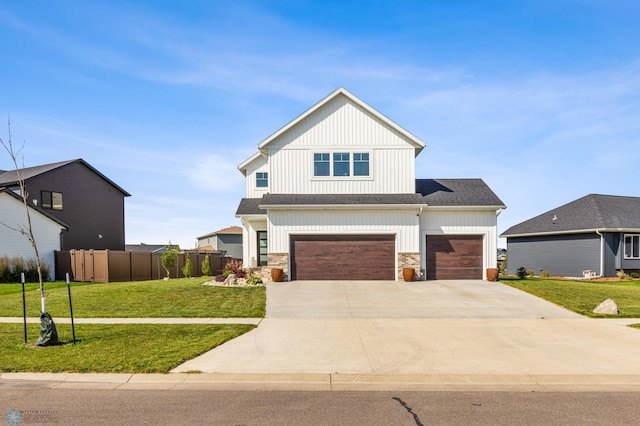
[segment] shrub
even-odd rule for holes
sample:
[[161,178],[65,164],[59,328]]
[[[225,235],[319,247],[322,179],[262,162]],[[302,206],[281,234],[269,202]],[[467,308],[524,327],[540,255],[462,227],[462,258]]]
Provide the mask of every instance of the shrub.
[[625,270],[618,270],[616,273],[616,274],[619,278],[623,279],[627,277],[627,274],[623,271]]
[[547,271],[541,271],[540,276],[543,278],[548,278],[549,276],[549,272]]
[[246,273],[243,268],[242,261],[238,259],[230,258],[225,265],[223,272],[223,274],[230,275],[228,274],[232,273],[238,278],[246,278]]
[[527,271],[529,277],[534,277],[534,271],[530,269],[528,270]]
[[215,278],[215,281],[220,282],[224,282],[226,278],[226,276],[222,274],[217,274]]
[[192,266],[191,257],[189,253],[185,253],[185,264],[182,269],[182,271],[183,275],[187,278],[191,278],[192,274]]
[[633,278],[636,279],[640,278],[640,273],[637,272],[633,272],[629,275]]
[[[28,258],[26,260],[19,256],[10,258],[7,256],[2,256],[0,259],[0,283],[17,283],[21,282],[21,273],[25,273],[25,282],[39,282],[36,259]],[[43,281],[49,281],[51,277],[51,269],[50,265],[43,261],[41,261],[41,271]]]
[[210,262],[209,258],[209,254],[206,254],[201,266],[203,276],[208,276],[211,272]]
[[259,277],[255,275],[252,275],[247,278],[246,283],[251,285],[255,285],[263,283],[263,280]]
[[528,275],[529,277],[529,273],[527,270],[524,266],[522,266],[517,269],[516,274],[520,279],[525,279]]

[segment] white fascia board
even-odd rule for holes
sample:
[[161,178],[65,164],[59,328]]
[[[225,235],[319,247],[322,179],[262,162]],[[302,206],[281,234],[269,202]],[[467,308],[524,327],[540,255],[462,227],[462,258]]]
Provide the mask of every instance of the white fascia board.
[[495,211],[506,208],[506,206],[488,206],[482,205],[484,206],[428,206],[427,209],[430,210],[466,210],[470,211],[475,210],[475,211],[480,210]]
[[258,150],[267,155],[267,150],[266,146],[274,140],[311,115],[335,97],[339,95],[343,95],[356,104],[404,136],[415,148],[415,157],[419,154],[426,145],[426,144],[414,135],[391,120],[361,100],[344,88],[340,87],[315,104],[293,120],[264,140],[258,146]]
[[264,154],[260,152],[256,152],[256,153],[243,162],[238,166],[238,168],[243,175],[246,176],[246,170],[249,165],[258,158]]
[[505,238],[525,237],[542,236],[565,235],[575,234],[600,233],[604,232],[611,233],[640,233],[640,229],[630,228],[602,228],[598,229],[583,229],[560,231],[536,232],[531,233],[513,234],[506,235],[503,233],[498,237]]
[[348,210],[355,209],[378,210],[414,210],[423,208],[427,206],[426,204],[317,204],[315,205],[259,205],[260,208],[268,210]]
[[236,214],[235,216],[236,218],[259,219],[266,219],[268,215],[264,214]]

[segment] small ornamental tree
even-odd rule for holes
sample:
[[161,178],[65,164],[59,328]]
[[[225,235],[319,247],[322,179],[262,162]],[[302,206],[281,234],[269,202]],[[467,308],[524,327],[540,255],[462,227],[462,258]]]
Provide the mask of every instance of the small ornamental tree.
[[191,259],[189,253],[185,253],[185,264],[182,269],[182,272],[185,277],[190,278],[191,278],[192,274],[192,264]]
[[209,254],[206,254],[201,266],[203,275],[208,277],[211,272],[209,256]]
[[166,272],[166,278],[169,279],[170,277],[170,269],[176,266],[179,253],[179,247],[171,244],[170,240],[168,245],[164,247],[164,250],[161,257],[161,261],[164,268]]
[[516,274],[517,275],[519,279],[524,279],[529,276],[529,273],[527,269],[523,266],[522,266],[517,269]]

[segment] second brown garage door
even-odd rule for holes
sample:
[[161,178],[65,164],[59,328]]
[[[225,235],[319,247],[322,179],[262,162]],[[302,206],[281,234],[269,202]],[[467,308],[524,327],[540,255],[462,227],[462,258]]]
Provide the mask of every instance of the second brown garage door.
[[295,235],[290,238],[291,273],[291,280],[395,280],[395,235]]
[[426,242],[426,276],[428,280],[443,279],[483,279],[483,235],[428,235]]

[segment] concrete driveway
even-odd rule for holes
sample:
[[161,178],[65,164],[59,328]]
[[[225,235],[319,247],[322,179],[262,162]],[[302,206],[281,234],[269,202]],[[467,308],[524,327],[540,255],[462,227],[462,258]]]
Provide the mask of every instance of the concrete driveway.
[[323,373],[352,378],[361,375],[467,375],[482,376],[552,375],[565,377],[591,375],[622,377],[640,374],[640,331],[613,322],[584,318],[538,298],[499,283],[479,281],[430,281],[426,282],[300,282],[268,283],[267,288],[267,316],[256,329],[179,366],[174,372],[196,371],[226,373]]

